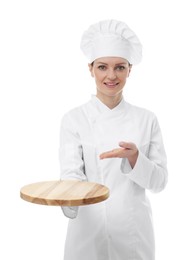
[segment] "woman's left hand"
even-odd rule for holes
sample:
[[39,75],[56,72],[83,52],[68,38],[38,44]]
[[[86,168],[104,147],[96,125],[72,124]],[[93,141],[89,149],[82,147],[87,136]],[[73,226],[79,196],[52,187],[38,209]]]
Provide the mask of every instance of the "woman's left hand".
[[100,155],[100,159],[115,158],[127,158],[132,168],[133,168],[137,160],[138,156],[138,150],[135,144],[134,143],[120,142],[119,145],[122,148],[117,148],[110,151],[105,152],[101,154]]

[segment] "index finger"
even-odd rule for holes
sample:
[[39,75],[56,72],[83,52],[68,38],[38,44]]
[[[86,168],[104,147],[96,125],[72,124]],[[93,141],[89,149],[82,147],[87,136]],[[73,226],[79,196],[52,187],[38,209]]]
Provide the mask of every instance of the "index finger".
[[110,151],[105,152],[101,154],[100,153],[100,157],[99,155],[100,159],[113,158],[118,157],[119,154],[122,149],[121,148],[117,148],[119,149],[115,149]]

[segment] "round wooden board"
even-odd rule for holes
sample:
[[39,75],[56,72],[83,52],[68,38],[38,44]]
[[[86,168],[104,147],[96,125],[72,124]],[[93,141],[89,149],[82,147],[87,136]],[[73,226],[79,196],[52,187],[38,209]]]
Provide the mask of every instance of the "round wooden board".
[[45,205],[60,206],[76,206],[87,205],[97,203],[106,200],[109,196],[109,190],[106,186],[96,183],[71,180],[58,180],[56,181],[49,181],[34,183],[25,186],[21,188],[20,193],[20,197],[28,202]]

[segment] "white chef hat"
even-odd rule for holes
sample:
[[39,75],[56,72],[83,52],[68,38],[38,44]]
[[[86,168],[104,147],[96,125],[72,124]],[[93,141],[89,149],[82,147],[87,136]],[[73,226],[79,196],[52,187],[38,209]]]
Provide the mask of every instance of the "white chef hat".
[[82,35],[81,43],[80,47],[84,54],[88,59],[89,63],[92,63],[95,59],[103,57],[120,57],[126,59],[131,64],[137,64],[141,61],[142,57],[142,46],[138,38],[135,34],[125,23],[115,20],[104,20],[90,26],[88,30],[84,32],[83,37]]

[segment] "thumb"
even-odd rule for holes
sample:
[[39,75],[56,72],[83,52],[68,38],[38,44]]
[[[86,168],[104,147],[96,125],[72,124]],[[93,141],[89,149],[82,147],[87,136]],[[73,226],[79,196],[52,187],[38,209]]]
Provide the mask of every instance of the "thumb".
[[119,146],[126,149],[133,149],[134,147],[135,146],[131,143],[123,142],[124,141],[120,142],[119,141]]

